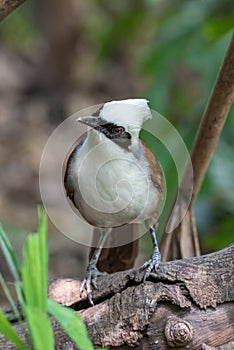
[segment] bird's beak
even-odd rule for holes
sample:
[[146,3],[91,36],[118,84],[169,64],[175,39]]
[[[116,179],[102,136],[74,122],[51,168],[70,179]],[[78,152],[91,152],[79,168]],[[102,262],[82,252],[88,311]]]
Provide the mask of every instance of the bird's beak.
[[91,127],[95,129],[101,128],[100,127],[103,122],[101,118],[96,116],[82,116],[77,119],[77,121],[81,123]]

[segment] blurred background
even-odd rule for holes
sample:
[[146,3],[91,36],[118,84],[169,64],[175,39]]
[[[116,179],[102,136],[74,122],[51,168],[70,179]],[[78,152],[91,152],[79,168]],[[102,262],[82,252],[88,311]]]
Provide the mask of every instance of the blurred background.
[[[147,0],[123,1],[93,0],[80,1],[62,0],[50,0],[32,1],[28,0],[1,22],[0,29],[0,211],[0,219],[19,255],[27,233],[35,231],[37,223],[37,204],[41,202],[38,181],[38,171],[43,148],[52,131],[66,118],[80,109],[110,100],[137,97],[148,98],[151,107],[166,117],[176,128],[190,149],[206,104],[229,42],[234,25],[234,2],[230,0]],[[233,138],[234,122],[232,109],[230,113],[195,207],[195,213],[202,253],[206,253],[223,248],[232,242],[234,234],[234,185]],[[49,229],[50,263],[50,278],[57,276],[78,276],[82,274],[89,249],[67,239],[50,224]],[[145,135],[141,135],[157,155],[164,169],[169,191],[175,187],[176,174],[174,166],[168,156]],[[142,242],[140,262],[146,259],[144,255],[150,248],[146,237]],[[1,272],[7,272],[2,256],[0,257]]]

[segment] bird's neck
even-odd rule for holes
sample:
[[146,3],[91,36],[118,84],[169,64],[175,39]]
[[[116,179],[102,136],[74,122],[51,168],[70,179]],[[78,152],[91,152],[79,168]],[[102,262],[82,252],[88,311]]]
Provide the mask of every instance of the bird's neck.
[[139,138],[139,132],[137,133],[133,133],[130,141],[130,145],[126,148],[121,146],[120,144],[116,143],[112,140],[109,139],[102,133],[90,128],[90,130],[88,130],[87,140],[90,147],[94,147],[106,141],[112,142],[114,149],[115,147],[117,152],[118,150],[123,153],[123,149],[132,153],[138,158],[139,153],[141,153],[141,144]]
[[105,135],[104,135],[100,132],[97,131],[92,128],[89,128],[87,135],[87,140],[89,145],[92,147],[96,146],[96,145],[100,144],[105,141]]
[[136,128],[137,129],[132,130],[131,135],[131,146],[130,144],[129,149],[138,159],[138,157],[141,152],[141,143],[139,137],[139,135],[140,129]]

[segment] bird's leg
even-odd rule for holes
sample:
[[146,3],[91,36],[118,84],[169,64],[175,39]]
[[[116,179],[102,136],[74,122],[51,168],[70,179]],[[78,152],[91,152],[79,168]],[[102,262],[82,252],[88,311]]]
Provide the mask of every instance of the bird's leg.
[[81,285],[80,290],[80,295],[81,297],[83,293],[86,288],[88,299],[91,305],[94,305],[92,298],[92,286],[97,289],[96,280],[97,276],[102,274],[97,268],[97,263],[102,249],[104,245],[105,241],[107,237],[110,232],[110,229],[102,229],[101,231],[100,229],[101,236],[100,238],[97,246],[92,257],[89,262],[87,270],[86,275]]
[[150,228],[150,232],[153,244],[153,252],[150,259],[143,264],[142,268],[145,269],[145,272],[143,281],[145,281],[148,277],[153,268],[156,270],[160,262],[161,256],[158,246],[155,229],[156,228],[152,227]]

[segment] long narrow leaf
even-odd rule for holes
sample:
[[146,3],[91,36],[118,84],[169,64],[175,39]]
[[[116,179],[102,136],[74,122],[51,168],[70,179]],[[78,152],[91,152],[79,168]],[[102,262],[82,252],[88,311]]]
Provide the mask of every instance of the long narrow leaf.
[[20,265],[9,240],[3,229],[2,225],[0,225],[0,246],[3,252],[13,277],[15,281],[19,281],[20,279],[20,275],[19,277],[20,271]]
[[38,210],[38,224],[39,244],[39,248],[41,267],[41,276],[40,280],[41,284],[41,289],[42,297],[44,301],[44,305],[45,309],[47,308],[47,304],[48,284],[48,248],[47,243],[48,239],[47,228],[47,217],[44,211],[39,207]]
[[51,315],[56,319],[64,330],[68,335],[75,343],[79,348],[81,350],[95,350],[89,338],[84,324],[80,317],[76,312],[71,309],[66,308],[62,306],[51,300],[48,300],[48,310]]
[[45,349],[52,350],[54,349],[54,341],[53,332],[50,320],[47,314],[47,303],[48,265],[47,233],[46,215],[42,211],[38,211],[38,233],[29,236],[26,242],[24,250],[24,260],[22,268],[22,278],[25,300],[21,300],[21,303],[28,326],[33,344],[33,348],[36,350],[41,350]]
[[1,309],[0,310],[0,333],[2,333],[5,337],[6,338],[14,344],[21,350],[28,350],[28,349],[22,341],[11,324],[6,318]]
[[14,315],[18,321],[19,319],[20,321],[20,315],[15,303],[12,296],[10,291],[1,273],[0,274],[0,285],[1,285],[4,292],[13,311]]
[[45,313],[47,309],[47,302],[48,268],[47,234],[46,219],[45,214],[41,214],[39,218],[38,233],[29,236],[25,245],[24,254],[24,262],[22,268],[22,276],[23,286],[26,302],[27,305],[41,309]]
[[25,247],[24,252],[24,262],[22,268],[22,277],[23,287],[25,298],[26,304],[30,306],[35,307],[42,308],[45,312],[45,307],[43,307],[43,304],[41,292],[41,268],[40,264],[39,241],[38,236],[39,235],[35,234],[28,237]]
[[54,350],[54,340],[53,331],[50,320],[47,314],[48,313],[45,313],[41,310],[37,308],[26,305],[25,304],[24,309],[26,319],[30,332],[31,337],[33,342],[33,349],[36,350]]

